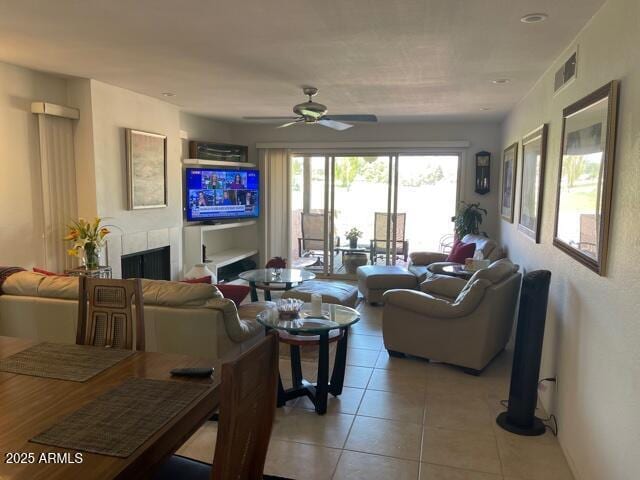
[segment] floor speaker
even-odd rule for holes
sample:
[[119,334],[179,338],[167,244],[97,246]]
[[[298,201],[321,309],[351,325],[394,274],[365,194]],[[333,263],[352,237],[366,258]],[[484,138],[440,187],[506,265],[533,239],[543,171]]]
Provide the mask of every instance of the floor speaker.
[[544,434],[545,430],[545,425],[535,414],[538,397],[537,393],[549,289],[551,272],[544,270],[538,270],[526,274],[523,279],[520,302],[508,404],[508,410],[498,415],[496,422],[504,429],[516,434],[531,436]]

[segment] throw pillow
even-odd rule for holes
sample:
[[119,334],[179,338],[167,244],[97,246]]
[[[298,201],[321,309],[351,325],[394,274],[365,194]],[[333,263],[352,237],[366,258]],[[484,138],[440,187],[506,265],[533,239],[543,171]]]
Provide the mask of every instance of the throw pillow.
[[33,272],[42,274],[48,276],[59,276],[59,274],[49,271],[35,267],[32,268]]
[[216,286],[226,299],[227,298],[231,300],[235,303],[236,307],[239,307],[242,302],[247,296],[250,293],[251,289],[250,287],[243,285],[217,284]]
[[211,284],[212,279],[211,276],[204,276],[206,277],[202,277],[193,279],[186,279],[180,281],[183,283],[197,284],[202,283],[207,284]]
[[450,253],[447,258],[446,262],[452,262],[460,264],[464,264],[466,258],[472,258],[475,252],[476,247],[475,243],[466,244],[459,241],[454,244],[454,245]]

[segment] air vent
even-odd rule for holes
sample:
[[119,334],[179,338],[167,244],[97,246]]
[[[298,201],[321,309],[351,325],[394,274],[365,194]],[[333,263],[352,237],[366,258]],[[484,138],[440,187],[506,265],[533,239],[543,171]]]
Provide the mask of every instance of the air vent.
[[576,77],[577,69],[577,50],[569,58],[560,68],[555,75],[554,92],[557,92],[569,83]]

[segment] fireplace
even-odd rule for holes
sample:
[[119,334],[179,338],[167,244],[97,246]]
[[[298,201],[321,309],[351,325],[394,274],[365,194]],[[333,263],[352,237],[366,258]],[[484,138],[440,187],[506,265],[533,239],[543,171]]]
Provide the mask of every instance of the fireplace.
[[154,249],[121,256],[121,261],[122,279],[132,278],[141,278],[161,280],[171,280],[170,255],[170,246]]

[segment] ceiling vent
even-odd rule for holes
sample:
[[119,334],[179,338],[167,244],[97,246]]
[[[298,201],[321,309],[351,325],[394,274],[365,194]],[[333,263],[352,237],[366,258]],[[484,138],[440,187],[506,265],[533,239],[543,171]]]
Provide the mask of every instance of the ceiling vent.
[[576,78],[577,70],[577,51],[575,51],[568,59],[559,69],[555,75],[554,88],[554,92],[557,92],[570,83]]

